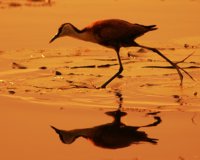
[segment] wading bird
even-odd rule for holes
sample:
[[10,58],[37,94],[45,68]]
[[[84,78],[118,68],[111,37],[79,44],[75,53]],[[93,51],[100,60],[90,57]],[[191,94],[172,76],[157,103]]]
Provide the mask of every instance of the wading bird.
[[172,65],[172,67],[176,69],[179,75],[180,79],[180,84],[182,87],[183,76],[181,72],[181,70],[187,74],[192,80],[194,78],[186,71],[168,58],[155,48],[144,46],[139,44],[135,42],[135,39],[140,36],[141,36],[147,32],[152,31],[157,29],[155,25],[149,25],[147,26],[139,24],[133,24],[123,20],[117,19],[109,19],[107,20],[103,20],[97,21],[80,30],[70,23],[65,23],[61,25],[59,29],[57,34],[50,40],[50,43],[54,41],[56,39],[60,37],[68,36],[82,40],[91,42],[99,44],[106,47],[112,48],[116,51],[118,60],[120,66],[118,72],[115,74],[101,86],[101,88],[105,88],[111,81],[120,75],[123,70],[122,62],[121,61],[119,52],[121,47],[139,47],[147,49],[152,51],[156,53],[166,60],[166,61]]

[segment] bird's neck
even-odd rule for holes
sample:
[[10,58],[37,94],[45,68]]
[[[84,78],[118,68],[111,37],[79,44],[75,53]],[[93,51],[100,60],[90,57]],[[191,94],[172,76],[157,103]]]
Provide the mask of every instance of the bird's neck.
[[95,39],[94,36],[89,29],[85,28],[82,30],[80,30],[75,27],[73,27],[73,29],[69,36],[75,38],[86,41],[95,42],[97,41]]

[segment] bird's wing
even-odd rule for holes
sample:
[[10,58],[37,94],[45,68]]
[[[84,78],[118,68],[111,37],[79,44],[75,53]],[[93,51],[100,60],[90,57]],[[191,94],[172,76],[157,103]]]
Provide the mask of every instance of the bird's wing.
[[114,22],[116,23],[111,22],[113,23],[101,23],[93,29],[96,29],[94,30],[96,34],[101,40],[108,41],[118,40],[126,37],[129,35],[129,27],[127,26],[121,25],[123,24],[118,23]]
[[100,40],[107,41],[118,41],[126,39],[133,39],[137,37],[142,35],[143,34],[148,31],[144,26],[136,24],[132,24],[128,22],[124,21],[118,21],[120,20],[114,21],[116,20],[111,20],[109,21],[98,22],[97,21],[98,25],[94,25],[94,32],[98,37]]

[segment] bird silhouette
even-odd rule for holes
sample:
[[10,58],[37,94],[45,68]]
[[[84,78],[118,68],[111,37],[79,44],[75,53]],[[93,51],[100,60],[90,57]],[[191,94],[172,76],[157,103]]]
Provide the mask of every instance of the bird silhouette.
[[50,127],[58,134],[61,141],[66,144],[70,144],[74,142],[77,138],[82,137],[90,140],[97,146],[104,148],[115,149],[127,147],[133,144],[138,144],[141,142],[148,142],[152,144],[157,144],[158,139],[154,138],[149,138],[147,134],[143,131],[139,131],[140,128],[145,127],[151,127],[156,126],[161,123],[161,121],[160,117],[156,116],[154,116],[155,122],[152,123],[147,125],[141,126],[128,126],[121,122],[121,117],[126,115],[128,113],[124,112],[123,112],[119,109],[115,111],[106,112],[106,114],[113,117],[114,121],[111,123],[104,124],[97,126],[89,128],[76,129],[72,130],[62,130],[57,128],[53,126]]
[[105,148],[116,149],[120,148],[127,147],[133,144],[138,144],[141,142],[148,142],[152,144],[157,144],[158,139],[154,138],[149,138],[147,134],[143,131],[138,130],[143,127],[153,127],[159,125],[162,121],[160,117],[155,114],[159,113],[160,112],[148,113],[148,115],[153,115],[155,121],[154,122],[147,125],[139,126],[130,126],[125,124],[121,122],[121,117],[125,116],[128,114],[125,112],[121,111],[123,103],[123,96],[121,90],[116,90],[114,91],[116,99],[117,99],[118,107],[119,108],[115,111],[109,111],[105,113],[106,115],[111,116],[114,118],[113,122],[100,125],[88,128],[77,129],[69,130],[62,130],[57,128],[53,126],[51,126],[57,134],[58,134],[61,141],[66,144],[70,144],[74,142],[77,138],[82,137],[90,140],[97,146]]
[[186,71],[182,68],[178,66],[178,64],[173,62],[159,51],[155,48],[150,47],[142,45],[139,44],[135,42],[135,39],[150,31],[157,30],[156,25],[149,25],[147,26],[135,23],[135,24],[122,20],[118,19],[109,19],[107,20],[100,20],[95,22],[80,30],[70,23],[66,23],[62,24],[58,30],[58,32],[50,41],[50,43],[54,41],[56,39],[60,37],[68,36],[82,40],[91,42],[96,43],[100,45],[114,49],[116,51],[119,64],[119,69],[117,73],[116,73],[102,85],[101,84],[101,88],[105,88],[110,82],[121,74],[123,70],[123,66],[121,60],[119,52],[121,47],[141,47],[152,51],[156,53],[166,60],[166,61],[172,65],[172,67],[176,69],[179,75],[180,79],[180,85],[182,86],[183,79],[183,75],[181,72],[181,70],[187,74],[192,80],[194,78]]

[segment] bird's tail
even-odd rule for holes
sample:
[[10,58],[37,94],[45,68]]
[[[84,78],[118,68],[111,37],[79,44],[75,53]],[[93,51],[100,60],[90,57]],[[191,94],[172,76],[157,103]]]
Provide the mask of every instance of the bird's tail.
[[156,26],[157,25],[148,25],[150,26],[145,26],[145,28],[146,28],[150,31],[158,29]]

